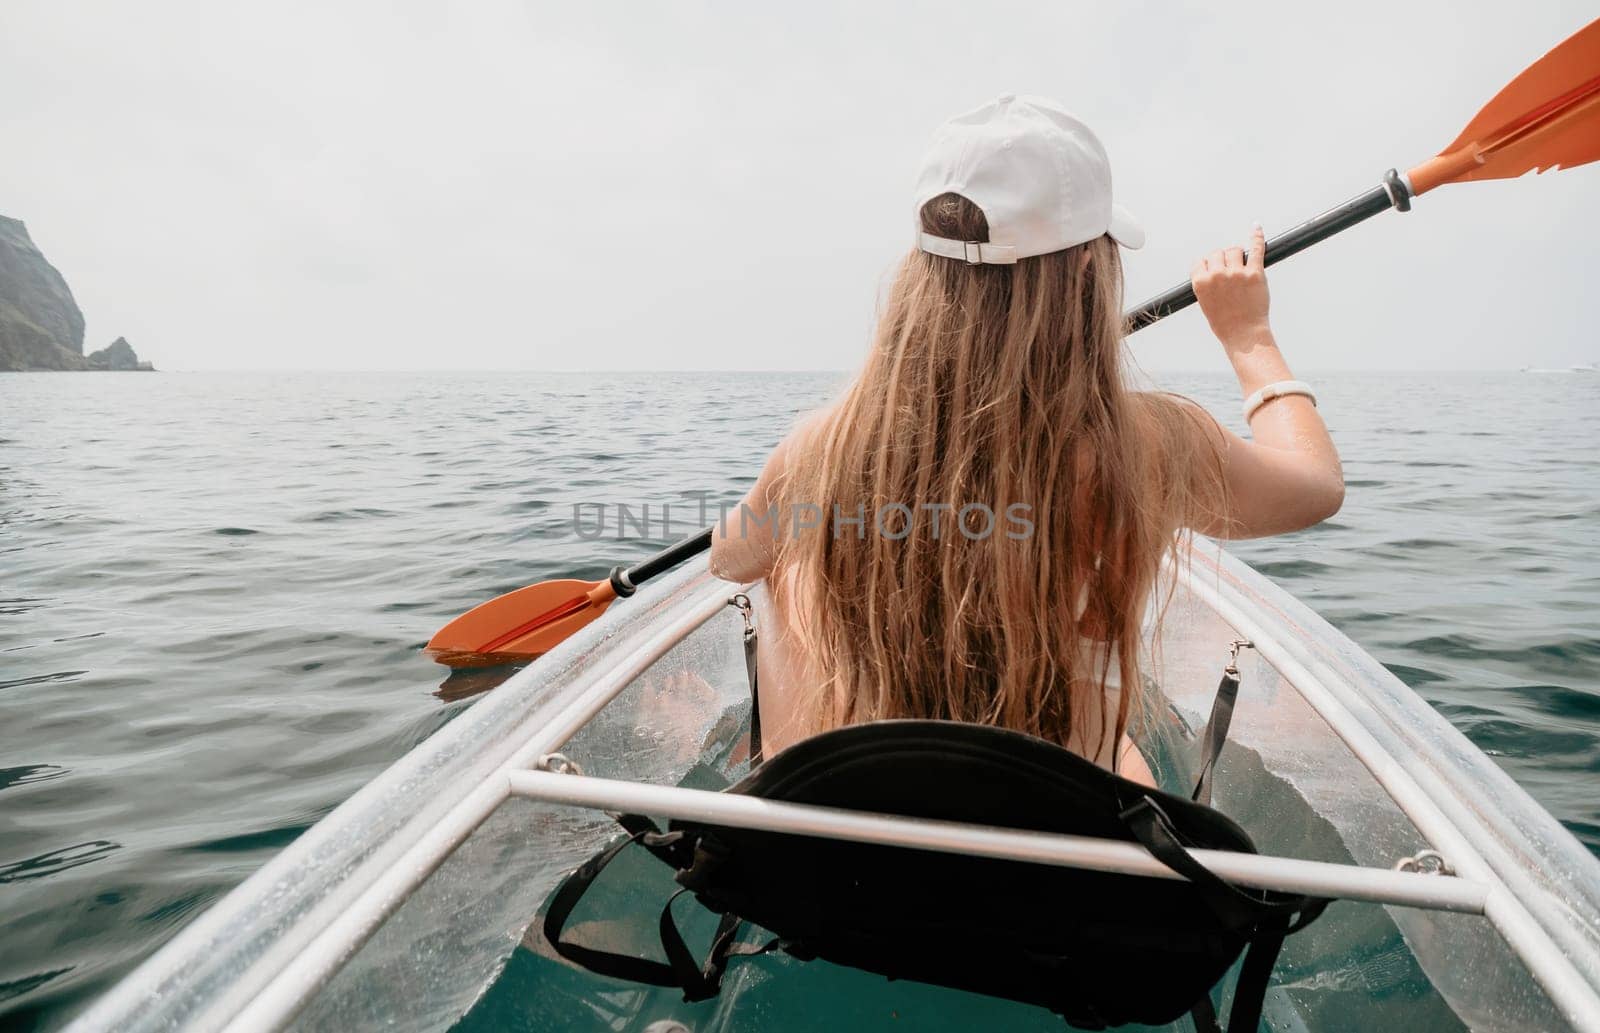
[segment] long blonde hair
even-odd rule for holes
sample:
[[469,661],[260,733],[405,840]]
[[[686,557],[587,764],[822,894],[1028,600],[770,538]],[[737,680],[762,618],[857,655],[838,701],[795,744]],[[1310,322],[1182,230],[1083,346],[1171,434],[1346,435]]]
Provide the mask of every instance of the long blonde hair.
[[[1080,246],[1006,265],[972,265],[912,250],[890,287],[866,364],[793,460],[777,492],[785,512],[816,506],[821,526],[784,535],[772,579],[818,680],[801,688],[797,711],[812,731],[869,720],[902,717],[939,718],[1004,726],[1065,744],[1075,737],[1098,752],[1110,726],[1119,738],[1139,713],[1138,645],[1144,613],[1175,531],[1201,509],[1221,512],[1220,471],[1196,477],[1193,464],[1221,462],[1185,422],[1206,417],[1169,397],[1130,391],[1124,384],[1121,264],[1116,244],[1104,236]],[[988,227],[980,209],[957,194],[944,194],[923,206],[923,229],[956,240],[987,241]],[[1112,713],[1106,683],[1115,664],[1123,689]]]

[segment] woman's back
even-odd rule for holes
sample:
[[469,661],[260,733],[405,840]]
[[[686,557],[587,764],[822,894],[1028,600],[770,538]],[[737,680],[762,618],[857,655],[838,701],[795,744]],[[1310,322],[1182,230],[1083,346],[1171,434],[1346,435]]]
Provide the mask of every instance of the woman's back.
[[[765,733],[777,745],[838,724],[899,717],[938,718],[999,725],[1059,742],[1108,766],[1138,707],[1136,661],[1140,631],[1163,559],[1180,527],[1227,531],[1239,522],[1231,508],[1232,479],[1244,445],[1190,403],[1126,388],[1122,339],[1121,268],[1108,192],[1099,220],[1071,211],[1051,231],[1034,217],[1075,192],[1048,184],[1030,208],[993,181],[1020,152],[1034,160],[1076,146],[1060,175],[1080,177],[1104,155],[1085,127],[1046,103],[1003,100],[948,126],[937,140],[918,206],[920,247],[905,258],[888,295],[866,364],[835,405],[805,422],[775,453],[741,509],[724,524],[713,555],[714,570],[739,580],[767,577],[775,606],[762,702]],[[954,186],[990,197],[987,207],[950,188]],[[987,211],[1001,212],[1003,223],[992,236]]]

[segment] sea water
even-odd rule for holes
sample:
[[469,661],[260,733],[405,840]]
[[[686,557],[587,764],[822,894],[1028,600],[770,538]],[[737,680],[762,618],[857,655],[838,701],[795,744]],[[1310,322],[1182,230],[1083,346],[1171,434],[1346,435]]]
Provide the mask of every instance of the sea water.
[[[435,628],[476,601],[556,575],[593,578],[694,529],[698,499],[735,500],[797,411],[825,401],[841,382],[837,374],[6,375],[0,377],[0,984],[0,1028],[53,1028],[372,776],[467,705],[482,682],[446,678],[419,650]],[[1345,461],[1348,501],[1334,520],[1299,534],[1231,547],[1362,644],[1485,750],[1594,851],[1600,843],[1600,423],[1600,374],[1312,375]],[[645,533],[580,535],[572,506],[652,507]],[[1165,375],[1160,385],[1192,394],[1237,429],[1237,390],[1226,377]]]

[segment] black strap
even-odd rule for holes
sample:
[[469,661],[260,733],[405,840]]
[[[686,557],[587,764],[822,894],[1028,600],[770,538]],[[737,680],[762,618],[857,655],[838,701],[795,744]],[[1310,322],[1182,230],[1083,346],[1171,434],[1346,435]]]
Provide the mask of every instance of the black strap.
[[641,838],[652,833],[660,835],[659,829],[654,822],[643,816],[625,813],[610,813],[609,815],[626,831],[634,838]]
[[562,939],[562,933],[574,909],[598,876],[624,848],[646,835],[646,830],[640,830],[618,840],[609,847],[586,862],[565,879],[552,897],[543,922],[543,931],[546,939],[563,958],[598,974],[658,986],[681,986],[680,974],[674,966],[651,960],[596,949]]
[[[1258,899],[1229,884],[1196,861],[1181,844],[1168,818],[1148,795],[1122,813],[1123,820],[1139,840],[1161,862],[1191,880],[1219,921],[1232,930],[1257,927],[1236,984],[1227,1029],[1229,1033],[1257,1033],[1270,975],[1286,936],[1315,920],[1331,901],[1293,895],[1277,902]],[[1190,1010],[1198,1033],[1216,1033],[1220,1028],[1208,994],[1197,1000]]]
[[1212,778],[1222,747],[1226,741],[1240,685],[1240,678],[1237,670],[1225,670],[1216,693],[1210,715],[1203,736],[1204,742],[1200,772],[1192,796],[1192,800],[1209,805],[1211,797]]
[[1303,898],[1302,905],[1298,918],[1285,930],[1285,936],[1298,932],[1320,916],[1332,901],[1332,898]]
[[677,978],[676,984],[683,989],[685,1002],[694,1002],[711,998],[719,992],[721,979],[733,941],[742,923],[738,916],[730,912],[722,915],[704,963],[697,964],[677,927],[671,911],[673,903],[688,889],[680,889],[669,898],[660,915],[658,925],[661,942],[671,968]]
[[1193,883],[1203,899],[1222,924],[1231,930],[1251,929],[1268,916],[1280,916],[1287,922],[1288,916],[1307,906],[1299,897],[1278,901],[1267,901],[1251,895],[1226,882],[1201,864],[1184,848],[1168,818],[1151,797],[1144,797],[1121,813],[1121,818],[1132,833],[1158,860]]
[[754,627],[747,625],[743,635],[744,653],[751,700],[750,733],[750,763],[752,768],[763,762],[757,660],[757,633]]
[[1288,931],[1288,921],[1280,920],[1251,941],[1235,985],[1227,1029],[1228,1033],[1258,1033],[1265,995],[1271,973]]
[[1190,1014],[1197,1033],[1222,1033],[1216,1013],[1208,990],[1191,1006]]
[[636,841],[659,859],[675,868],[682,868],[692,857],[692,844],[685,842],[683,831],[661,832],[652,820],[641,815],[607,812]]
[[628,846],[637,841],[676,868],[684,842],[681,832],[662,833],[648,818],[629,814],[613,815],[629,833],[568,875],[553,895],[542,926],[545,938],[563,958],[598,974],[648,984],[682,989],[686,1002],[705,1000],[719,993],[721,980],[729,956],[762,954],[786,944],[776,939],[758,949],[734,943],[743,922],[735,913],[723,913],[704,963],[697,963],[676,925],[671,908],[684,889],[673,894],[663,907],[658,920],[658,932],[667,963],[605,951],[562,939],[562,935],[574,909],[604,869]]
[[1251,941],[1236,983],[1229,1016],[1228,1033],[1258,1033],[1265,995],[1273,969],[1286,937],[1304,927],[1320,915],[1331,901],[1325,899],[1302,898],[1300,916],[1291,923],[1287,917],[1275,918],[1264,924],[1262,931]]

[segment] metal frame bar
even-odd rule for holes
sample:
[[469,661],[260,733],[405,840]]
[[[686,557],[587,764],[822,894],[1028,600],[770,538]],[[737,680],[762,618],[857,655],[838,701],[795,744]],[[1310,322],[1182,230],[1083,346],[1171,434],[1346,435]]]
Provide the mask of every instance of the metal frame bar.
[[[1174,880],[1184,879],[1138,844],[1099,838],[1018,830],[767,800],[745,795],[645,784],[549,771],[516,771],[508,774],[510,793],[528,799],[605,811],[644,814],[767,831],[1037,863]],[[1230,882],[1261,889],[1472,914],[1485,913],[1488,887],[1456,876],[1408,872],[1217,850],[1192,850],[1195,860]]]

